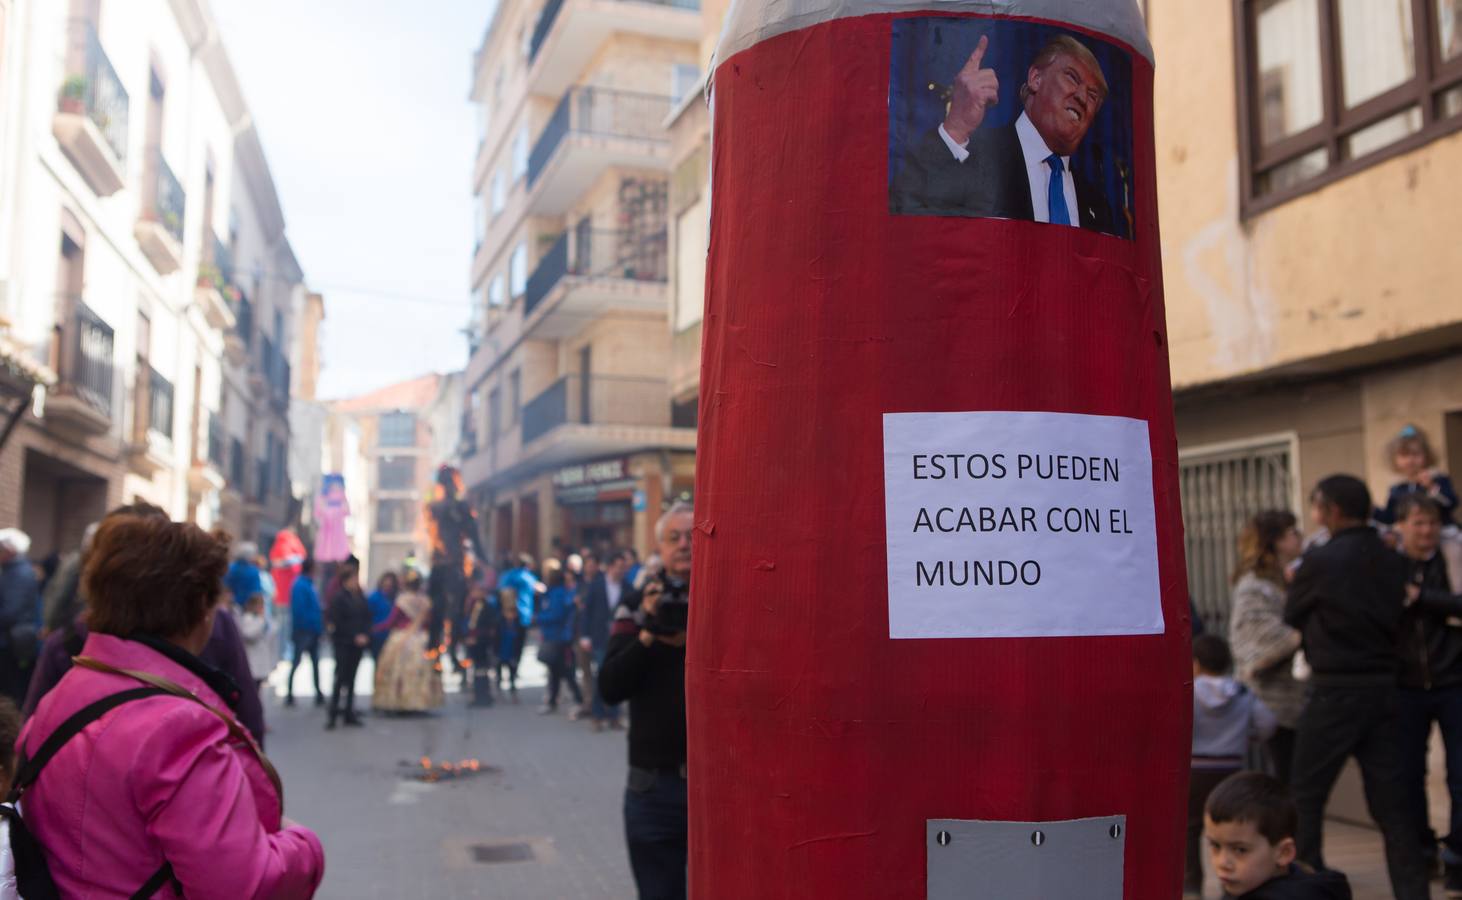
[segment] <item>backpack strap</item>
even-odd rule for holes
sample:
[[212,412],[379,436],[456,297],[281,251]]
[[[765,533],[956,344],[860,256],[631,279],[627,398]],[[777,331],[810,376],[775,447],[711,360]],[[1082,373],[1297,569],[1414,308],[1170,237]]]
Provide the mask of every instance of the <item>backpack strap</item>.
[[6,802],[15,802],[36,780],[42,769],[67,742],[87,726],[118,706],[136,700],[168,693],[159,687],[149,686],[124,691],[106,696],[82,708],[67,719],[50,734],[33,757],[28,758],[24,748],[20,748],[16,777]]
[[170,863],[164,862],[161,868],[143,885],[133,894],[131,900],[151,900],[158,891],[170,884],[174,885],[178,895],[182,895],[181,885],[177,881]]

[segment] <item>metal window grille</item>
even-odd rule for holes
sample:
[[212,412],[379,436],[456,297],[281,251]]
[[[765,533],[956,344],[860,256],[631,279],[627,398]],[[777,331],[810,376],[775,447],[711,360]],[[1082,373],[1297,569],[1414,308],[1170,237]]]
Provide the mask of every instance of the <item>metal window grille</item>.
[[1292,445],[1281,440],[1210,452],[1200,451],[1180,457],[1180,485],[1189,583],[1192,600],[1207,629],[1226,635],[1230,602],[1230,577],[1237,562],[1237,540],[1248,518],[1265,509],[1294,509]]

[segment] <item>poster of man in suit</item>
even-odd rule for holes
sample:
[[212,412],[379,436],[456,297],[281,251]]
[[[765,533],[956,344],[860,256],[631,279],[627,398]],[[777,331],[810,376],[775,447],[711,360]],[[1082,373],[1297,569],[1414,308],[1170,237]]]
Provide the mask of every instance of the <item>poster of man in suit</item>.
[[889,204],[893,214],[999,218],[1068,225],[1130,240],[1133,230],[1130,63],[1125,51],[1096,38],[1036,22],[980,18],[922,17],[894,21],[890,85]]

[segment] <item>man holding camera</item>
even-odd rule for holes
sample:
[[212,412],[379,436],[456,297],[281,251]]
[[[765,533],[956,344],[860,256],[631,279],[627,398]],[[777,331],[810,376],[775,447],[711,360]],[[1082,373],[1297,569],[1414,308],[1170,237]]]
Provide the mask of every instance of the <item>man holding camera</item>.
[[675,503],[659,520],[655,529],[662,566],[654,572],[647,570],[636,591],[628,592],[617,608],[606,655],[598,677],[599,694],[607,704],[630,703],[629,773],[624,805],[627,845],[640,900],[684,900],[687,894],[687,750],[684,669],[691,566],[692,508],[688,503]]

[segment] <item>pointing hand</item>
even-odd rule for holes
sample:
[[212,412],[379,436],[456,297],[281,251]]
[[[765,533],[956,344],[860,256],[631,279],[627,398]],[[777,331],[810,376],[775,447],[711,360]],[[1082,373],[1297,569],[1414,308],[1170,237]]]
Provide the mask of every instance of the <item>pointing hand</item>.
[[998,103],[999,82],[993,69],[982,68],[983,58],[988,48],[988,36],[982,36],[973,52],[954,80],[949,110],[943,124],[945,130],[956,143],[964,144],[983,121],[987,108]]

